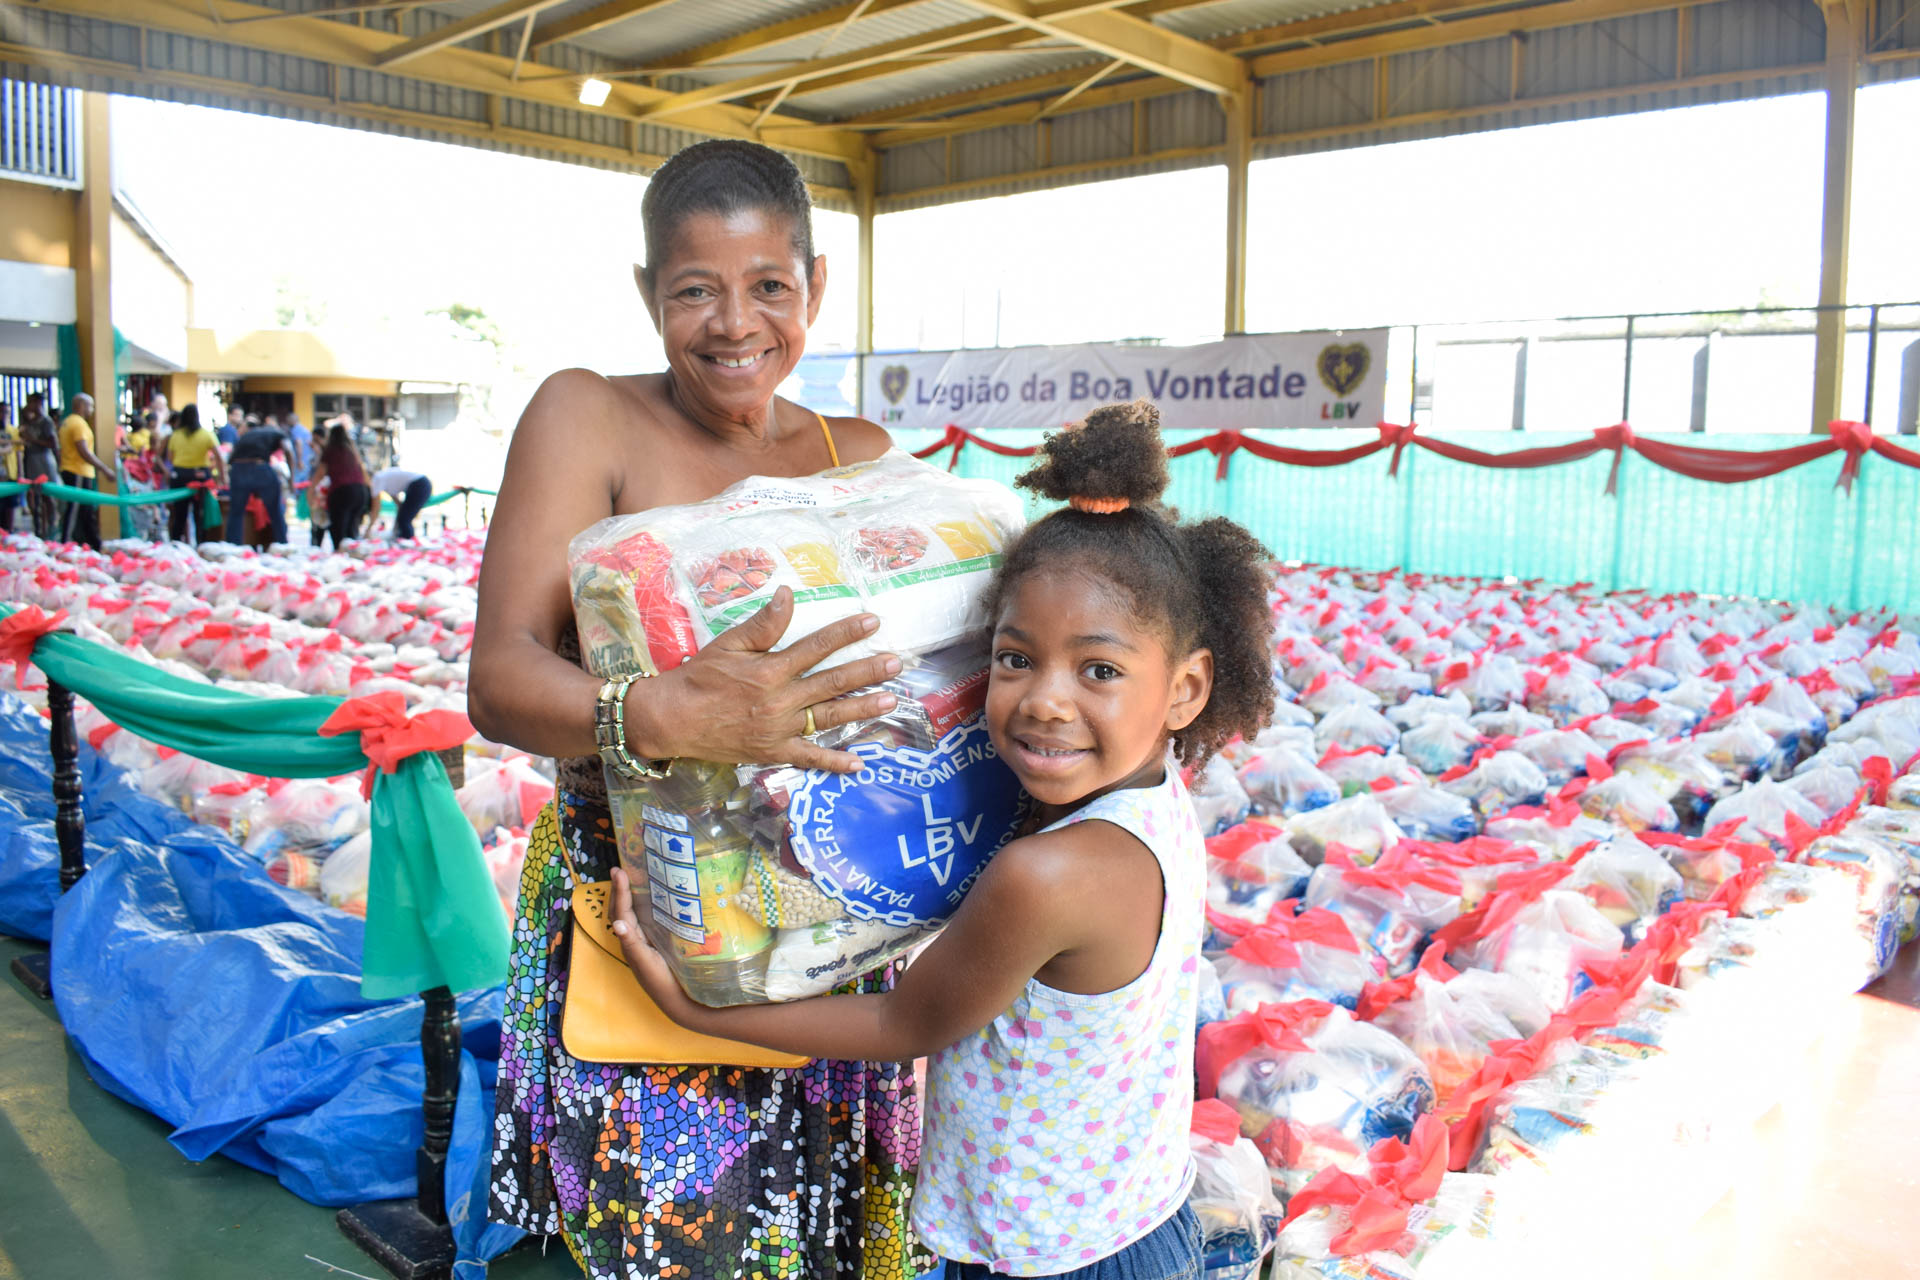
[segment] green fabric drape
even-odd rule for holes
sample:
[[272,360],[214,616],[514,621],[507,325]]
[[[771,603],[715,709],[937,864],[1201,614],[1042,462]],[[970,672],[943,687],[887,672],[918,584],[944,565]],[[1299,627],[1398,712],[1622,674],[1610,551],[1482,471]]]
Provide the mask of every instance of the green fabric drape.
[[32,486],[16,481],[0,481],[0,499],[21,494],[36,486],[52,498],[95,506],[111,506],[123,509],[136,506],[170,503],[201,492],[203,505],[202,526],[211,529],[220,524],[218,499],[213,490],[173,489],[141,493],[106,493],[54,483]]
[[[371,999],[393,998],[443,985],[459,992],[504,981],[507,965],[508,927],[473,829],[459,808],[444,767],[432,753],[403,758],[394,774],[375,773],[371,807],[372,850],[361,991]],[[40,639],[32,658],[48,677],[92,703],[106,717],[130,733],[200,759],[264,776],[302,778],[341,776],[368,768],[358,732],[324,739],[316,732],[343,701],[332,696],[265,699],[183,679],[68,633]],[[0,604],[0,618],[16,610]]]

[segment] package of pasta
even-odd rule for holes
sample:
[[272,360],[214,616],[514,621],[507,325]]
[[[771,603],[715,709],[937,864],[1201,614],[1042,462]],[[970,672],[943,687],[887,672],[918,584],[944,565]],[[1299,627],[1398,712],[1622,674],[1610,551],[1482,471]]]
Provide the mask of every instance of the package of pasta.
[[1190,1129],[1190,1145],[1196,1171],[1188,1202],[1202,1228],[1202,1262],[1205,1280],[1250,1280],[1267,1254],[1282,1215],[1282,1206],[1273,1193],[1270,1177],[1257,1147],[1239,1132],[1239,1115],[1228,1105],[1214,1098],[1195,1104]]
[[608,778],[619,857],[634,887],[636,915],[691,997],[709,1005],[776,1002],[820,994],[903,954],[946,922],[993,853],[1011,836],[1021,814],[1020,786],[989,740],[984,717],[984,649],[967,644],[928,655],[916,673],[926,681],[899,687],[900,703],[892,712],[836,739],[865,766],[856,774],[678,761],[668,778],[648,781]]
[[835,663],[883,650],[909,659],[953,644],[979,628],[984,590],[1006,544],[1024,525],[1022,505],[1009,489],[994,482],[960,479],[895,449],[877,459],[802,477],[748,477],[705,501],[600,520],[573,539],[568,554],[576,619],[586,667],[600,677],[673,669],[720,633],[753,616],[782,585],[793,590],[794,615],[781,643],[788,644],[849,615],[870,611],[882,620],[876,634],[834,656]]
[[1314,1174],[1327,1167],[1360,1174],[1368,1168],[1367,1151],[1383,1139],[1409,1137],[1416,1119],[1433,1107],[1433,1084],[1417,1057],[1399,1039],[1328,1002],[1308,1000],[1267,1006],[1202,1028],[1196,1042],[1197,1083],[1202,1097],[1218,1097],[1239,1113],[1241,1134],[1251,1138],[1271,1171],[1276,1190],[1287,1196],[1301,1189]]

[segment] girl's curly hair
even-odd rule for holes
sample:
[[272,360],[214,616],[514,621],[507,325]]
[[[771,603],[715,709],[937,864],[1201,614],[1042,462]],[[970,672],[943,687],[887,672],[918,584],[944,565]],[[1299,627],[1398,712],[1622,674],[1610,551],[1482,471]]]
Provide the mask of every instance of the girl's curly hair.
[[1156,406],[1144,400],[1098,408],[1079,426],[1047,436],[1035,465],[1015,482],[1048,498],[1101,506],[1125,500],[1125,508],[1103,513],[1066,507],[1033,523],[1011,547],[988,595],[988,618],[996,621],[1019,580],[1040,569],[1068,563],[1114,584],[1130,597],[1142,618],[1159,628],[1176,660],[1201,647],[1213,653],[1213,685],[1207,705],[1190,725],[1173,735],[1181,762],[1198,766],[1237,734],[1252,738],[1271,719],[1273,623],[1267,600],[1269,553],[1247,529],[1221,516],[1183,524],[1174,510],[1159,503],[1171,479]]

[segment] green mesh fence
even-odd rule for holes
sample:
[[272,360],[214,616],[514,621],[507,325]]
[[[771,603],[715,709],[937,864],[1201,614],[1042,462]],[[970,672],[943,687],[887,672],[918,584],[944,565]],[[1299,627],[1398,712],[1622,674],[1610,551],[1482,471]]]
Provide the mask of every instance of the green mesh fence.
[[[1920,609],[1920,472],[1867,455],[1851,496],[1834,488],[1842,457],[1829,456],[1769,479],[1722,485],[1678,476],[1630,453],[1622,459],[1617,498],[1603,492],[1613,456],[1608,452],[1557,467],[1523,470],[1484,469],[1409,447],[1397,478],[1389,477],[1387,452],[1332,469],[1293,467],[1235,453],[1225,481],[1215,481],[1216,459],[1205,452],[1175,460],[1169,500],[1188,514],[1226,514],[1251,528],[1280,558],[1380,569],[1397,566],[1425,573],[1593,582],[1603,587],[1736,594],[1857,608]],[[1370,429],[1254,432],[1261,439],[1292,448],[1338,449],[1378,438]],[[1009,482],[1030,463],[970,446],[961,451],[957,474]],[[1528,433],[1510,436],[1474,434],[1442,437],[1484,451],[1550,446],[1588,437],[1583,434]],[[1804,443],[1804,438],[1773,435],[1662,438],[1729,450],[1769,450]],[[1039,431],[994,431],[990,438],[1016,448],[1038,443]],[[938,438],[900,433],[902,447],[921,448]],[[945,451],[930,460],[944,466]]]

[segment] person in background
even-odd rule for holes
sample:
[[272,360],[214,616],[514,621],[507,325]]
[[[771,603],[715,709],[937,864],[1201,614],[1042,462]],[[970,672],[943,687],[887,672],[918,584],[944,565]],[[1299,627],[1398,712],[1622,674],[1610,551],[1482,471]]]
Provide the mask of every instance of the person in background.
[[271,414],[265,423],[248,422],[229,457],[230,475],[226,542],[244,544],[248,510],[256,497],[265,507],[271,544],[285,544],[287,537],[284,492],[279,474],[272,465],[273,454],[289,449],[286,437],[271,421]]
[[[60,478],[69,488],[96,489],[99,472],[113,470],[98,458],[92,447],[94,402],[90,394],[80,393],[72,398],[69,414],[58,428]],[[68,502],[63,521],[62,535],[66,541],[80,543],[97,551],[101,549],[97,505],[78,500]]]
[[[120,448],[122,486],[125,492],[132,494],[154,492],[161,478],[153,449],[155,413],[150,410],[133,420],[132,428],[126,432]],[[156,507],[151,504],[125,508],[137,535],[150,541],[159,541],[159,513]]]
[[216,432],[218,443],[229,449],[237,443],[240,434],[246,427],[246,412],[240,405],[229,405],[226,422]]
[[350,417],[341,415],[323,424],[327,429],[324,446],[320,451],[311,475],[317,489],[323,479],[326,485],[327,527],[336,551],[346,542],[357,538],[371,503],[371,491],[364,462],[352,439]]
[[[21,447],[21,479],[30,481],[36,479],[51,481],[58,480],[58,429],[45,410],[45,396],[38,391],[28,395],[19,423]],[[38,489],[29,491],[28,504],[35,535],[44,540],[51,540],[56,532],[55,506],[51,497]]]
[[[219,449],[216,434],[201,422],[197,404],[187,404],[172,417],[172,428],[165,440],[164,450],[169,468],[171,486],[178,488],[213,479],[225,485],[227,472],[224,457]],[[207,541],[214,534],[203,523],[204,497],[198,490],[172,504],[168,536],[175,541],[185,540],[189,522],[193,525],[195,542]]]
[[374,475],[372,485],[374,490],[393,499],[397,506],[392,538],[396,540],[411,540],[415,536],[413,522],[432,494],[431,481],[423,474],[398,467],[389,467]]
[[[20,445],[18,431],[15,425],[13,406],[6,402],[0,402],[0,482],[17,482],[20,474]],[[18,506],[18,495],[0,496],[0,537],[13,532],[14,517]]]
[[291,470],[294,476],[306,476],[313,462],[313,434],[302,422],[298,412],[290,412],[284,416],[283,427],[292,449]]
[[172,416],[167,396],[156,391],[150,398],[146,408],[149,424],[155,435],[156,441],[163,441],[171,423]]

